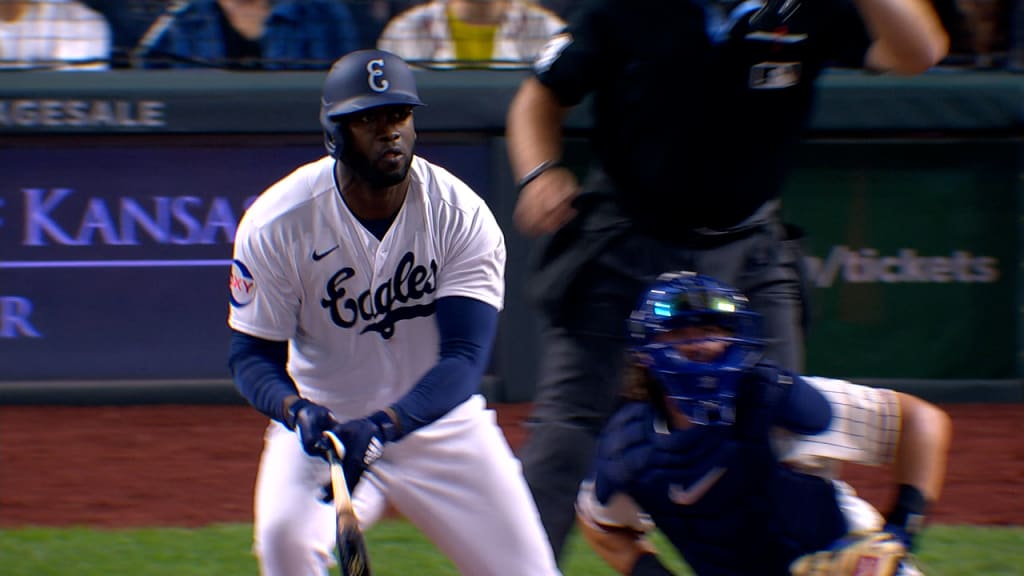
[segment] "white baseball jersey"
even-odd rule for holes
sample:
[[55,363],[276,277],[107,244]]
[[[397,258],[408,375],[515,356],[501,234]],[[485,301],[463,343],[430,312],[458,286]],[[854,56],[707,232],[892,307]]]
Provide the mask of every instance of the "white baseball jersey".
[[[506,250],[503,236],[485,202],[452,173],[414,156],[406,200],[384,238],[378,241],[352,214],[338,192],[333,177],[334,159],[328,157],[300,168],[267,190],[245,214],[236,234],[229,323],[235,330],[266,339],[290,342],[288,369],[302,396],[329,407],[340,421],[357,418],[390,405],[406,393],[439,360],[439,337],[434,315],[434,301],[443,296],[466,296],[502,309]],[[418,527],[465,574],[496,576],[557,576],[558,570],[520,467],[484,398],[477,393],[436,421],[386,445],[380,458],[365,471],[352,496],[355,513],[366,530],[392,505]],[[276,421],[269,422],[255,490],[254,548],[264,576],[326,575],[333,560],[335,522],[334,509],[321,500],[322,488],[331,480],[325,460],[306,455],[295,433]]]
[[288,370],[303,397],[330,407],[341,420],[358,417],[391,404],[405,394],[438,360],[439,340],[433,312],[436,299],[446,296],[466,296],[502,309],[506,252],[502,232],[484,201],[452,173],[417,156],[412,161],[407,198],[383,240],[379,240],[359,222],[338,193],[333,176],[334,158],[327,157],[297,169],[263,193],[245,214],[237,230],[231,282],[233,299],[228,323],[234,329],[259,338],[290,342]]

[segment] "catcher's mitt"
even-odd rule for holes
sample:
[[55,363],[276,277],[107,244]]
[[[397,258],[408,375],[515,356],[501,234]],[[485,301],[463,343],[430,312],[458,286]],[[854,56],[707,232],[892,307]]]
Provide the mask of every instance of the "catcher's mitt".
[[790,573],[794,576],[893,576],[897,574],[902,562],[908,558],[908,551],[900,539],[894,535],[884,532],[872,532],[870,533],[854,533],[836,542],[830,549],[804,555],[794,561],[790,566]]

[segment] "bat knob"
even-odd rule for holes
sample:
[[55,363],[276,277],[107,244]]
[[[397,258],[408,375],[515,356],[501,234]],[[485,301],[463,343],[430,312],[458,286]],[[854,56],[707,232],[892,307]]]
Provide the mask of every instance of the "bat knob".
[[328,430],[323,432],[323,434],[330,442],[334,452],[339,459],[344,459],[345,453],[345,449],[343,444],[338,437],[333,431]]

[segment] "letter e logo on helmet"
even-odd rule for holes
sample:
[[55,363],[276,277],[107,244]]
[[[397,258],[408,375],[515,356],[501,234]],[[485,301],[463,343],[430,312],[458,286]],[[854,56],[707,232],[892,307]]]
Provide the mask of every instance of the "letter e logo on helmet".
[[369,74],[368,78],[368,82],[371,90],[378,93],[387,91],[391,83],[384,77],[384,59],[374,59],[367,62],[366,69]]

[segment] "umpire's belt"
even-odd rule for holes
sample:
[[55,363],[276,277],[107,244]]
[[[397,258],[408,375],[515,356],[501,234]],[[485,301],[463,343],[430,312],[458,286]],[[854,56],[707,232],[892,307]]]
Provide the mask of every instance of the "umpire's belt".
[[772,226],[779,222],[778,217],[781,204],[781,200],[776,198],[766,201],[753,213],[738,224],[725,229],[701,228],[685,230],[675,230],[663,235],[659,234],[655,236],[673,245],[701,249],[709,249],[730,244],[748,237],[762,230],[767,226]]

